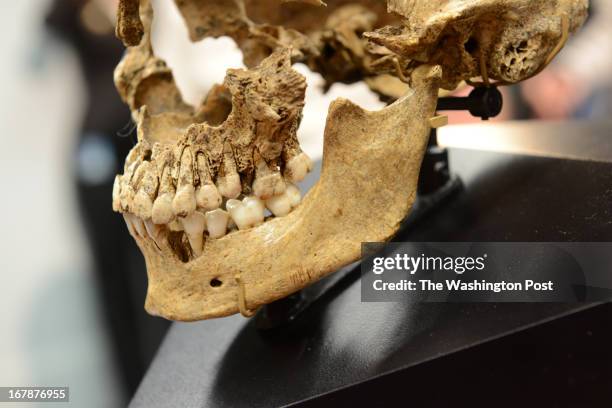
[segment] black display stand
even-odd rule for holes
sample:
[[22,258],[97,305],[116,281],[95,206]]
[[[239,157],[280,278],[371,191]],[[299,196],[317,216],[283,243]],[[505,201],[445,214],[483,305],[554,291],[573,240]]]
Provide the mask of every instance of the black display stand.
[[[247,320],[240,316],[194,323],[174,323],[132,402],[130,407],[269,407],[290,405],[317,406],[518,406],[610,406],[612,323],[609,305],[579,304],[426,304],[408,299],[402,303],[361,303],[359,273],[350,272],[354,265],[327,279],[336,280],[308,309],[287,324],[271,330],[256,330],[255,319]],[[401,230],[394,241],[559,241],[612,242],[612,163],[578,161],[463,150],[449,150],[450,168],[462,179],[463,189]],[[577,138],[592,137],[588,134],[576,134]]]

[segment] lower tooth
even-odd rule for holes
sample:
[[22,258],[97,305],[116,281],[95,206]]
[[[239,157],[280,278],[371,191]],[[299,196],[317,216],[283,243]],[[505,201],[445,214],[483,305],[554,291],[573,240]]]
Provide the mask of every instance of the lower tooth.
[[161,246],[161,226],[155,224],[150,220],[148,220],[144,222],[144,223],[146,230],[148,233],[151,239],[152,239],[156,242],[158,246]]
[[197,211],[194,211],[186,217],[181,219],[181,222],[186,233],[193,252],[196,257],[202,254],[203,246],[203,235],[206,223],[204,214]]
[[135,237],[138,234],[136,234],[134,226],[132,222],[132,217],[130,214],[124,213],[123,212],[123,216],[127,226],[128,230],[131,235]]
[[243,202],[233,199],[231,199],[226,202],[226,207],[228,211],[238,228],[241,230],[249,228],[253,225],[253,218],[249,209],[245,206]]
[[253,225],[258,225],[264,222],[264,218],[265,206],[263,202],[259,198],[255,197],[246,197],[242,200],[244,205],[247,209]]
[[146,231],[146,229],[143,220],[132,214],[124,214],[124,218],[126,218],[126,222],[128,222],[128,229],[131,223],[132,228],[131,232],[135,231],[137,236],[138,235],[143,238],[148,235]]
[[180,222],[176,219],[175,219],[170,222],[167,225],[170,231],[176,232],[183,231],[184,229],[182,223]]
[[229,219],[229,214],[225,211],[221,209],[216,209],[205,214],[206,225],[209,233],[210,238],[219,238],[223,237],[226,233]]
[[278,217],[287,215],[291,210],[291,202],[287,194],[283,193],[282,195],[276,196],[269,199],[265,201],[265,205],[274,215]]
[[295,185],[291,184],[287,185],[287,186],[285,194],[286,194],[290,202],[291,207],[293,208],[300,204],[301,200],[301,193],[299,189]]

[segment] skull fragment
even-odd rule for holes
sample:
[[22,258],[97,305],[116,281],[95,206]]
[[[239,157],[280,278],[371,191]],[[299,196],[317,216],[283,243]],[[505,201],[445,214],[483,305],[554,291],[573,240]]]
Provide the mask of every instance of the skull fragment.
[[[116,177],[113,194],[113,209],[124,214],[129,230],[145,256],[149,281],[146,310],[169,319],[188,321],[241,313],[249,315],[255,308],[291,294],[360,257],[360,243],[389,240],[408,213],[415,198],[419,170],[429,135],[440,88],[452,89],[459,81],[481,77],[483,81],[518,82],[535,74],[547,65],[567,37],[586,20],[587,0],[468,0],[462,1],[372,0],[298,1],[286,3],[275,0],[175,0],[194,42],[207,37],[230,36],[241,49],[247,69],[229,69],[223,83],[213,87],[199,107],[184,103],[169,67],[152,52],[150,33],[153,12],[149,0],[124,0],[120,1],[117,34],[130,47],[115,73],[116,85],[137,123],[138,142],[127,157],[123,174]],[[382,99],[394,102],[380,111],[369,112],[342,98],[330,104],[324,138],[324,154],[320,180],[303,199],[297,186],[313,166],[297,140],[306,86],[305,80],[291,65],[301,61],[324,76],[327,83],[365,81]]]

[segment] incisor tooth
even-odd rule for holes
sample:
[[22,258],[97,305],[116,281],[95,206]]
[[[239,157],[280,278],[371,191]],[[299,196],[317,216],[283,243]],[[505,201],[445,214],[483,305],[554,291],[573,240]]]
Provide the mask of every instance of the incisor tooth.
[[172,196],[168,193],[164,193],[156,198],[152,208],[152,219],[155,224],[168,224],[174,217],[174,213],[172,207]]
[[134,237],[138,236],[137,235],[135,231],[135,229],[132,223],[131,215],[127,213],[122,213],[124,220],[126,223],[129,233]]
[[117,175],[114,180],[112,194],[112,205],[113,211],[118,212],[120,212],[121,206],[120,194],[121,188],[121,176]]
[[225,211],[221,209],[215,209],[214,211],[209,211],[205,214],[205,218],[208,231],[210,237],[215,239],[223,237],[226,233],[229,219],[229,214]]
[[216,187],[212,184],[206,184],[198,187],[195,194],[197,206],[205,210],[212,210],[218,208],[221,204],[222,198],[219,192]]
[[291,182],[295,183],[303,180],[307,174],[312,168],[312,162],[306,153],[302,152],[289,160],[286,164],[285,173],[285,177]]
[[226,202],[226,207],[231,217],[234,221],[237,226],[239,230],[247,229],[253,225],[253,218],[249,209],[245,206],[243,202],[233,199],[231,199]]
[[253,197],[246,197],[242,200],[244,205],[247,209],[251,220],[253,225],[258,225],[264,222],[264,218],[265,206],[262,200],[257,197],[251,196]]
[[203,235],[206,223],[204,214],[203,214],[198,211],[194,211],[185,218],[181,218],[181,222],[186,233],[194,255],[197,256],[201,255],[203,249],[204,235]]
[[144,238],[148,236],[146,229],[142,220],[136,216],[132,214],[127,213],[123,215],[129,229],[131,225],[130,231],[133,235],[136,231],[136,235]]
[[291,202],[287,194],[283,192],[283,194],[265,200],[265,205],[274,215],[278,217],[287,215],[291,210]]
[[140,189],[136,194],[134,198],[134,206],[133,210],[136,215],[143,219],[147,219],[151,217],[152,214],[153,202],[151,198],[144,189]]
[[301,193],[299,189],[299,188],[292,184],[288,184],[285,193],[287,196],[290,202],[292,208],[293,208],[300,204],[301,200]]
[[156,242],[159,247],[161,247],[161,233],[162,227],[153,223],[152,220],[146,220],[144,223],[147,232],[151,239]]

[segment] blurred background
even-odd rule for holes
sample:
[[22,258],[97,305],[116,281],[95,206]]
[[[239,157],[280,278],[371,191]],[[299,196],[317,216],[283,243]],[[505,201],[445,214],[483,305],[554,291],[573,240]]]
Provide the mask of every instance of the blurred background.
[[[0,175],[3,184],[1,256],[0,293],[0,386],[70,386],[72,406],[105,407],[124,406],[136,388],[164,335],[168,322],[145,314],[143,307],[146,290],[146,277],[143,259],[126,230],[121,216],[112,213],[110,204],[113,176],[122,170],[123,158],[134,143],[135,134],[129,113],[116,94],[111,75],[124,50],[113,34],[115,2],[108,0],[25,0],[2,2],[0,32],[2,97],[0,113]],[[505,107],[498,120],[609,120],[612,108],[612,1],[592,1],[592,16],[580,35],[575,36],[552,66],[537,77],[519,86],[504,88]],[[226,68],[242,66],[240,53],[230,39],[220,39],[191,44],[173,1],[158,0],[153,2],[157,15],[154,24],[154,49],[175,71],[177,82],[187,101],[197,103],[214,83],[222,82]],[[364,84],[336,84],[325,94],[321,93],[322,77],[299,65],[309,84],[305,114],[299,136],[306,152],[316,159],[321,157],[324,120],[329,102],[339,96],[347,97],[372,110],[384,106]],[[456,124],[473,121],[467,115],[451,114],[450,122]]]

